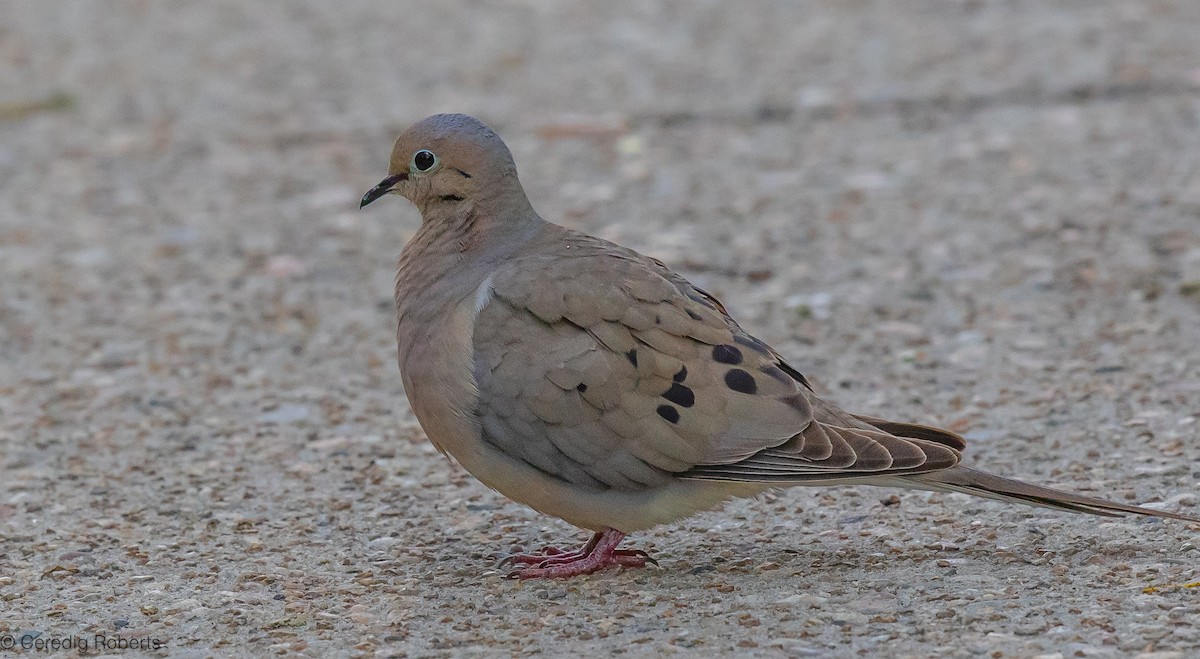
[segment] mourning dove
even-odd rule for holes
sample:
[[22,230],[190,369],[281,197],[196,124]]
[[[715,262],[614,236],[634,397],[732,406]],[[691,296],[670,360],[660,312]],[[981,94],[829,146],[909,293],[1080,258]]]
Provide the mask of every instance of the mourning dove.
[[433,444],[488,486],[521,503],[595,533],[581,551],[512,555],[508,561],[525,566],[510,577],[570,577],[614,566],[644,566],[649,557],[642,551],[617,549],[626,534],[681,519],[729,500],[791,485],[867,484],[955,492],[1076,512],[1113,516],[1120,512],[1196,521],[1193,517],[1064,492],[990,474],[959,464],[965,441],[944,429],[847,413],[816,395],[806,379],[771,347],[743,330],[718,300],[655,260],[610,242],[545,221],[533,209],[522,188],[510,150],[493,130],[469,115],[445,114],[426,118],[399,135],[392,152],[388,176],[362,198],[362,207],[389,193],[404,196],[420,210],[423,223],[400,254],[395,292],[399,367],[411,408]]

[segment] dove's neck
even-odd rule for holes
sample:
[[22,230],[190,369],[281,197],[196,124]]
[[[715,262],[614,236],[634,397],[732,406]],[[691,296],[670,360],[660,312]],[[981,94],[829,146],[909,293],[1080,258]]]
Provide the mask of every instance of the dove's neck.
[[480,286],[497,268],[503,260],[515,253],[548,225],[525,203],[523,208],[492,211],[486,205],[467,202],[444,208],[427,209],[420,228],[402,250],[397,270],[395,296],[399,322],[401,326],[428,322],[467,297],[475,295]]

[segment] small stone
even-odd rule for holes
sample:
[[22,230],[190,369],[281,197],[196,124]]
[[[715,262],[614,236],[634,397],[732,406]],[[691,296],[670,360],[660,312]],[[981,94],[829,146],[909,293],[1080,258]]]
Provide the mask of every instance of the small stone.
[[298,422],[307,419],[310,413],[310,409],[307,405],[293,404],[284,404],[270,411],[259,414],[256,420],[261,423],[278,424],[286,424]]

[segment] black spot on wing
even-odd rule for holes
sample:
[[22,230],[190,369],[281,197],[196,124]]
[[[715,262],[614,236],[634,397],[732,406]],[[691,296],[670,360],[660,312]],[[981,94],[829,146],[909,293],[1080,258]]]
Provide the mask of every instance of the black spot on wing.
[[672,384],[668,390],[662,394],[662,397],[669,401],[686,408],[692,407],[695,403],[695,396],[693,390],[688,387],[676,382]]
[[657,407],[656,411],[660,417],[673,424],[678,423],[680,416],[679,410],[669,405],[661,405]]
[[630,349],[626,354],[627,359],[632,365],[636,367],[638,363],[638,355],[636,349]]
[[744,370],[735,368],[729,370],[725,375],[724,379],[726,384],[731,390],[746,394],[755,394],[757,390],[757,385],[752,375]]
[[743,359],[741,351],[734,346],[726,344],[721,344],[713,347],[712,352],[712,356],[714,360],[720,363],[733,365],[740,364]]
[[582,383],[580,383],[575,387],[578,392],[582,393],[586,392],[588,388],[586,384]]
[[686,366],[682,366],[680,370],[673,376],[673,381],[679,383],[684,382],[687,376],[688,372]]

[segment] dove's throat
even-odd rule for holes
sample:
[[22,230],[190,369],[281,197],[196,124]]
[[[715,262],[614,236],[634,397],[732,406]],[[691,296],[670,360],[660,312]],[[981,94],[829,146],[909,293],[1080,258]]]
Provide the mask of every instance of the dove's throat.
[[400,324],[425,322],[425,314],[433,317],[447,307],[474,295],[482,282],[494,273],[499,265],[537,237],[548,224],[531,211],[527,215],[503,216],[483,212],[475,205],[467,203],[460,208],[439,216],[425,218],[421,226],[401,252],[396,274],[395,301]]

